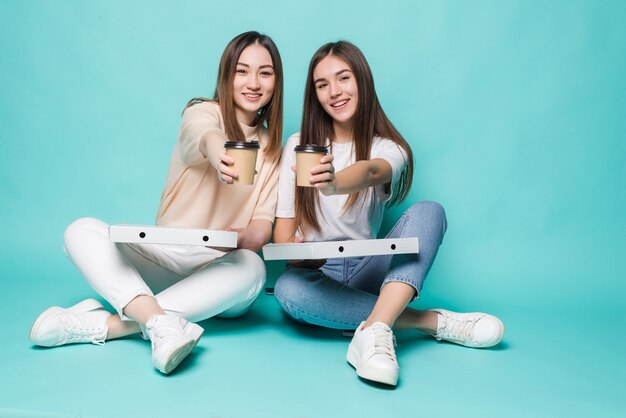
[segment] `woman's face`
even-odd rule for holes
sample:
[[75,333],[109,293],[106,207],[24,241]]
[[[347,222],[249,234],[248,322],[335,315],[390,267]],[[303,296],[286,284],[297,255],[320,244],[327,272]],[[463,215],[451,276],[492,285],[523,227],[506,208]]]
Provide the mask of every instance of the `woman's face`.
[[250,126],[254,124],[258,111],[270,102],[273,94],[275,85],[275,73],[271,57],[267,49],[261,45],[257,44],[251,44],[242,51],[238,60],[236,67],[236,72],[233,83],[233,94],[236,113],[239,121]]
[[328,55],[318,63],[313,72],[314,85],[318,100],[324,109],[332,118],[337,123],[346,125],[351,125],[357,110],[358,100],[358,90],[356,80],[351,68],[346,61],[334,55]]

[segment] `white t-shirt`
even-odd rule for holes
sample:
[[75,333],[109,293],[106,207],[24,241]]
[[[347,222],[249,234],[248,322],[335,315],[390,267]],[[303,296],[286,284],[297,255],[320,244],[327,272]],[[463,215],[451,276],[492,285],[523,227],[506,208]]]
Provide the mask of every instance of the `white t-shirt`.
[[[317,209],[317,217],[320,228],[319,232],[311,228],[299,229],[297,235],[303,237],[305,241],[326,241],[356,239],[369,239],[376,238],[382,222],[385,202],[391,198],[394,186],[399,179],[407,164],[407,156],[403,149],[391,140],[375,137],[373,141],[370,159],[381,158],[388,162],[392,169],[392,184],[390,188],[380,185],[368,188],[364,197],[358,201],[350,210],[344,212],[344,206],[350,195],[335,195],[329,196],[319,193],[319,205]],[[280,164],[278,196],[276,218],[295,218],[295,174],[290,167],[295,164],[295,156],[294,147],[299,144],[300,133],[291,136],[284,147]],[[337,172],[355,163],[355,154],[351,143],[332,143],[332,152],[334,159],[333,164]]]

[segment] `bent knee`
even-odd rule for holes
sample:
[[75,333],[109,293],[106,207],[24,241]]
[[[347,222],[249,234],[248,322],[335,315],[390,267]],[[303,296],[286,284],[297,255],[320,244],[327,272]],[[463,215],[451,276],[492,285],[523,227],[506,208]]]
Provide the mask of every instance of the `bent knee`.
[[447,222],[445,210],[443,206],[439,203],[434,201],[423,201],[425,202],[420,202],[413,205],[408,209],[407,208],[407,213],[414,217],[418,219],[428,219],[434,222],[441,224],[444,231],[444,233],[447,228]]
[[243,275],[248,278],[257,286],[263,286],[266,279],[266,269],[264,261],[260,257],[260,256],[252,251],[245,249],[238,249],[229,253],[233,258],[236,263],[240,265],[243,270]]
[[445,218],[445,210],[441,204],[437,202],[433,201],[422,201],[424,202],[419,202],[411,206],[408,211],[422,216],[427,215],[434,217],[441,218]]
[[69,243],[70,244],[82,238],[91,233],[96,233],[108,237],[108,229],[109,225],[100,220],[93,218],[86,217],[75,220],[67,226],[64,232],[64,242],[66,249]]
[[307,294],[306,290],[307,284],[306,280],[302,277],[294,274],[292,269],[279,276],[275,283],[274,294],[280,305],[284,307],[285,304],[297,304],[297,302],[303,295]]

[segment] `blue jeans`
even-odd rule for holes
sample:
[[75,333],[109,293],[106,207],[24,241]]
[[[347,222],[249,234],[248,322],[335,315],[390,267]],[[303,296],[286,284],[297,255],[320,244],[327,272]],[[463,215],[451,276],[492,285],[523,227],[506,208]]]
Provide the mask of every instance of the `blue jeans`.
[[419,202],[406,210],[386,238],[419,237],[419,254],[407,254],[329,259],[320,269],[297,268],[289,267],[277,280],[275,286],[275,296],[282,309],[293,319],[297,321],[335,329],[354,329],[369,316],[376,302],[382,286],[389,282],[402,282],[414,287],[416,299],[432,265],[447,228],[447,223],[443,207],[435,202]]

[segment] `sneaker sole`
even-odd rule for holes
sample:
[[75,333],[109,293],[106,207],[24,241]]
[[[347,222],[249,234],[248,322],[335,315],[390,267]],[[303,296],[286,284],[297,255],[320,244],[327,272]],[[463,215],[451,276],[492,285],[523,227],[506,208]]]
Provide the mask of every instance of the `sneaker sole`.
[[86,312],[98,309],[103,307],[101,303],[94,299],[87,299],[71,307],[66,309],[56,306],[49,308],[40,314],[32,326],[29,335],[29,340],[34,344],[47,347],[52,347],[56,345],[42,345],[36,341],[37,339],[37,335],[42,324],[50,317],[62,311],[77,312]]
[[190,343],[176,349],[169,355],[169,359],[164,366],[162,370],[158,368],[162,373],[167,374],[171,373],[193,350],[199,341],[204,329],[195,323],[188,323],[184,330],[184,334],[194,339]]
[[346,359],[351,366],[354,367],[358,376],[364,379],[393,386],[396,386],[399,377],[399,373],[370,367],[362,367],[360,359],[355,349],[350,344],[346,358]]
[[167,355],[168,359],[162,367],[155,365],[159,371],[164,374],[168,374],[178,367],[186,357],[190,354],[197,344],[198,340],[193,339],[185,344],[176,348]]
[[185,328],[183,332],[184,334],[189,336],[194,339],[197,345],[197,343],[202,335],[204,331],[204,329],[200,326],[194,323],[190,322],[189,322]]

